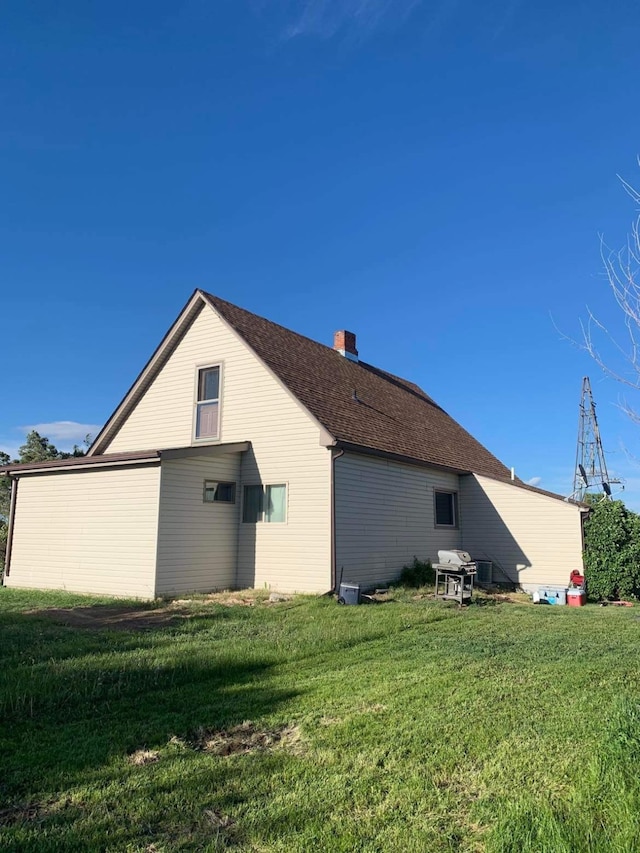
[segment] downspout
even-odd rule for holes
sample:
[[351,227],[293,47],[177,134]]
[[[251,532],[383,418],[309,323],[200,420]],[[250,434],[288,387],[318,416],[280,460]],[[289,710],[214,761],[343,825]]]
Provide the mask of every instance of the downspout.
[[7,542],[5,556],[5,564],[4,573],[2,581],[2,585],[4,585],[4,579],[10,575],[10,563],[15,515],[17,498],[18,482],[18,477],[12,477],[8,475],[11,480],[11,489],[10,508],[8,521]]
[[331,586],[331,592],[337,592],[337,557],[336,534],[336,506],[335,483],[335,461],[345,454],[344,449],[336,450],[332,449],[331,478]]

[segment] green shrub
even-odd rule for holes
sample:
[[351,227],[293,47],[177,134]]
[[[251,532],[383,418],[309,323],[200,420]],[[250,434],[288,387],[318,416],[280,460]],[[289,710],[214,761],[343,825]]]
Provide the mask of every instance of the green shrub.
[[430,561],[421,561],[415,556],[412,563],[404,566],[399,576],[398,585],[410,588],[418,588],[422,586],[431,585],[435,584],[435,572]]
[[626,598],[640,598],[640,516],[627,508],[621,500],[611,501],[590,497],[591,510],[584,527],[584,556],[587,593],[590,600],[600,600]]

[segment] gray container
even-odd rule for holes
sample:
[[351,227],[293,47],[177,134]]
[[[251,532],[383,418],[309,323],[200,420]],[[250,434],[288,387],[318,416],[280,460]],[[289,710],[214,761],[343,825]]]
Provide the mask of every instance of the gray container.
[[339,592],[338,603],[348,605],[356,605],[360,603],[360,585],[346,582],[340,584]]

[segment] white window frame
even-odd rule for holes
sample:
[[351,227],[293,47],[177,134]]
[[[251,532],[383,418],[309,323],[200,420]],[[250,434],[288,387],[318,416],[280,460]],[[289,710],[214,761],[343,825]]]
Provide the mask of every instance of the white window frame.
[[[195,366],[195,377],[193,401],[193,414],[192,443],[219,442],[221,435],[222,409],[223,384],[224,374],[224,366],[223,362],[215,362]],[[217,401],[218,407],[217,435],[213,436],[197,436],[199,407],[202,403],[211,403]],[[217,400],[198,400],[200,379],[200,375],[202,371],[215,369],[219,370],[218,396]]]
[[[459,504],[458,491],[451,489],[446,489],[434,488],[433,496],[434,518],[434,527],[441,529],[459,529]],[[452,506],[453,524],[438,523],[436,495],[440,495],[439,494],[451,496]]]
[[[216,503],[220,504],[235,505],[237,498],[237,483],[233,481],[221,481],[209,479],[205,479],[203,482],[203,503],[211,504]],[[224,501],[217,499],[218,488],[221,486],[233,486],[233,500],[229,501]],[[214,496],[212,500],[207,500],[207,492],[214,490]]]
[[[268,483],[242,483],[242,495],[241,518],[243,524],[276,525],[286,525],[288,521],[289,481],[275,481]],[[262,499],[263,503],[266,493],[266,489],[273,486],[280,486],[285,488],[284,517],[283,521],[277,521],[265,520],[264,515],[264,506],[260,511],[260,517],[255,521],[251,521],[245,520],[245,497],[247,488],[258,487],[262,488]]]

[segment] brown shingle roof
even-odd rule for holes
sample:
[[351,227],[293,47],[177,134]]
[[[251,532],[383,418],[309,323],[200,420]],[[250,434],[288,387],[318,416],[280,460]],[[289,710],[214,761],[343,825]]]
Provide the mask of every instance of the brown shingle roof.
[[318,421],[339,441],[425,463],[481,474],[500,479],[510,479],[509,470],[416,385],[363,362],[353,362],[332,349],[207,293],[201,292],[204,298],[241,336]]

